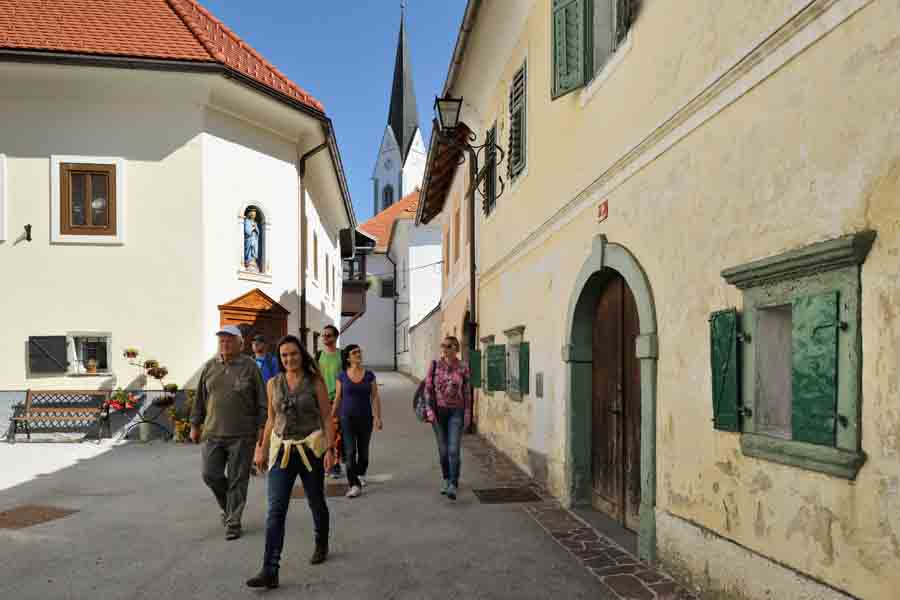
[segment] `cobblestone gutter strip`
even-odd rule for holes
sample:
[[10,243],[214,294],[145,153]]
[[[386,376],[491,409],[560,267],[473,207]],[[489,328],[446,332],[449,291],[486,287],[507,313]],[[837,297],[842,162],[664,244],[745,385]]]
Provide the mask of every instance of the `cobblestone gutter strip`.
[[499,486],[523,486],[531,488],[543,499],[540,503],[523,504],[523,509],[553,539],[584,565],[599,581],[609,598],[620,600],[696,600],[695,596],[668,576],[628,552],[611,539],[601,534],[576,515],[564,508],[539,484],[533,480],[505,455],[481,436],[464,436],[464,445],[466,452],[478,459],[482,475],[494,481]]

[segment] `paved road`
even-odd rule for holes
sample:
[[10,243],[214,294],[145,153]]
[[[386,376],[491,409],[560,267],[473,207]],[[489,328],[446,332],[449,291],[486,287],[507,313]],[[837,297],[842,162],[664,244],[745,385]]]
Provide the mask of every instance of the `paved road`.
[[[360,499],[329,498],[332,520],[331,558],[321,566],[310,566],[307,561],[313,550],[310,515],[304,499],[291,502],[279,590],[256,592],[245,589],[243,581],[259,569],[264,542],[265,490],[261,478],[253,478],[242,539],[226,543],[214,500],[200,479],[199,447],[174,443],[127,444],[62,470],[0,492],[0,512],[29,502],[79,510],[68,517],[20,530],[0,530],[0,598],[22,599],[243,598],[262,593],[268,597],[339,598],[450,598],[459,600],[477,598],[603,598],[596,581],[575,559],[553,541],[518,505],[482,505],[469,489],[486,484],[470,457],[464,457],[460,499],[453,504],[438,495],[439,474],[431,430],[416,422],[409,407],[414,384],[398,374],[379,374],[385,411],[385,430],[373,438],[371,476],[385,481],[371,484]],[[34,453],[42,452],[41,444],[33,444]],[[0,443],[0,462],[5,445]]]

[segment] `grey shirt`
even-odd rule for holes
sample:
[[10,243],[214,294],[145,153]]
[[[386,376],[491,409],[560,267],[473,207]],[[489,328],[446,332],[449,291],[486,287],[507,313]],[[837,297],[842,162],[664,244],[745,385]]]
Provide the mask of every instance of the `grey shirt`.
[[267,414],[267,396],[261,373],[254,360],[242,354],[226,363],[218,356],[206,362],[200,374],[197,393],[191,416],[191,423],[195,426],[203,425],[202,439],[256,438],[260,429],[265,425]]

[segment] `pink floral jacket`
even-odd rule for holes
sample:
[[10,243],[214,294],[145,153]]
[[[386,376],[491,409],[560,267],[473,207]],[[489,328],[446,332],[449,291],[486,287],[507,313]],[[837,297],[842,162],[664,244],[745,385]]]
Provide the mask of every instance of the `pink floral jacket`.
[[471,417],[472,405],[472,394],[470,382],[470,372],[468,367],[464,362],[457,360],[451,363],[442,358],[433,362],[433,369],[430,365],[426,378],[424,390],[428,403],[429,420],[433,420],[432,405],[441,408],[464,408],[467,418]]

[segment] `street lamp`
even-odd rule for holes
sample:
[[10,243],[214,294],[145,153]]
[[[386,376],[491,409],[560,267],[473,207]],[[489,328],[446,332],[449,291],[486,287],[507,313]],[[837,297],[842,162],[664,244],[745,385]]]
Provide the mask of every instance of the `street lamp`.
[[[469,186],[466,192],[469,209],[468,235],[469,239],[469,284],[470,288],[468,329],[469,335],[469,351],[477,350],[477,336],[475,273],[475,193],[479,189],[481,182],[498,176],[496,168],[503,160],[506,153],[496,143],[495,139],[486,140],[485,144],[475,145],[477,136],[466,128],[462,131],[469,132],[464,135],[459,131],[461,123],[460,116],[463,101],[462,97],[457,98],[447,96],[435,98],[436,127],[432,129],[442,143],[467,153],[469,165]],[[479,155],[481,151],[485,153],[483,166],[479,169]],[[499,177],[501,186],[500,191],[494,199],[499,198],[503,191],[503,178]],[[493,181],[485,188],[493,189]]]
[[436,97],[434,107],[439,123],[439,128],[441,132],[449,133],[455,130],[459,124],[459,119],[462,103],[462,98],[449,97]]

